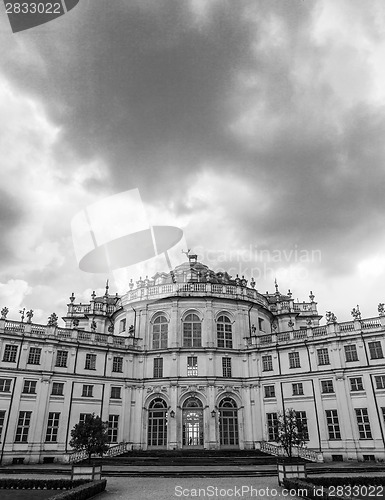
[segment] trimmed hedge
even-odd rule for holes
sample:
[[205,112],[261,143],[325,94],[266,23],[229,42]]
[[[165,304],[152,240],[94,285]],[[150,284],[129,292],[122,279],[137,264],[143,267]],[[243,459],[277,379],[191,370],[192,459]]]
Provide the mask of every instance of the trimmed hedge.
[[[310,478],[297,479],[293,478],[286,478],[282,481],[286,489],[302,490],[306,490],[306,496],[300,495],[304,498],[307,498],[313,500],[337,500],[351,500],[351,497],[348,497],[340,495],[337,496],[335,490],[333,495],[329,496],[328,491],[329,486],[353,486],[357,485],[364,486],[380,486],[385,485],[385,477],[380,477],[356,476],[354,477],[332,477]],[[316,488],[320,494],[319,488],[323,486],[322,495],[313,493]],[[359,495],[354,498],[363,498]]]
[[0,489],[46,489],[61,490],[65,489],[68,490],[85,484],[90,481],[86,479],[69,480],[71,479],[39,479],[5,478],[0,478]]
[[105,490],[107,481],[106,479],[94,481],[81,485],[77,487],[58,494],[52,496],[47,500],[85,500],[92,497],[97,494]]
[[[307,495],[301,497],[304,498],[323,500],[328,500],[329,498],[328,494],[324,491],[323,495],[315,496],[313,489],[315,485],[302,479],[285,478],[282,482],[284,486],[288,491],[292,489],[296,490],[298,495],[298,490],[307,490]],[[338,497],[338,500],[340,500],[344,497]],[[334,496],[334,500],[336,500],[335,498]]]
[[385,485],[385,477],[379,477],[357,476],[352,477],[344,477],[346,478],[338,477],[326,477],[312,478],[307,480],[316,485],[330,486],[351,485],[367,485],[365,486],[374,485]]

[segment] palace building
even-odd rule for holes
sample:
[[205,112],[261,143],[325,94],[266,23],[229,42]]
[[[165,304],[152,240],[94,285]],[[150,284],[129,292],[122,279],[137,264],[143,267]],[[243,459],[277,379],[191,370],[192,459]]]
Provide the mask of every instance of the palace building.
[[124,449],[257,449],[274,454],[280,453],[277,438],[277,413],[288,408],[294,409],[306,439],[306,447],[300,453],[311,460],[383,460],[385,448],[385,386],[384,339],[385,325],[384,306],[379,304],[379,317],[362,320],[358,308],[353,310],[353,321],[339,323],[330,311],[323,326],[312,291],[307,302],[295,302],[290,291],[282,295],[277,285],[274,293],[262,294],[255,289],[255,282],[213,271],[189,254],[189,260],[168,273],[158,273],[152,278],[129,283],[128,292],[120,296],[110,294],[108,286],[103,297],[92,295],[88,304],[77,303],[72,293],[63,327],[58,325],[56,316],[52,314],[47,325],[34,324],[31,310],[20,322],[7,319],[7,308],[3,308],[0,323],[0,431],[1,464],[71,461],[70,434],[72,427],[89,414],[95,413],[107,422],[111,448],[124,442]]

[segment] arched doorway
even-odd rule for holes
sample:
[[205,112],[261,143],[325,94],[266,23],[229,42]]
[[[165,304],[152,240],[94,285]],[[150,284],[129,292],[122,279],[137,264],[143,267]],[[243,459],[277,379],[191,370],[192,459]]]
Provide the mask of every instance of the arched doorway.
[[183,414],[182,420],[183,426],[183,434],[182,441],[183,447],[194,448],[202,448],[204,443],[203,420],[203,406],[201,401],[195,397],[191,397],[185,401],[182,408]]
[[163,448],[167,447],[167,405],[165,401],[161,398],[157,398],[152,400],[149,406],[148,425],[148,439],[147,441],[148,447],[152,447]]
[[220,445],[222,447],[239,447],[238,417],[238,410],[237,405],[234,399],[230,397],[225,397],[220,401],[219,406],[219,423]]

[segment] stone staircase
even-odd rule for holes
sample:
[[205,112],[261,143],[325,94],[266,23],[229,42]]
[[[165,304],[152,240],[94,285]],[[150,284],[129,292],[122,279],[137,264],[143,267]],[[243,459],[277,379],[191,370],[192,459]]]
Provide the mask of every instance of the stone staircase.
[[277,458],[257,450],[162,450],[152,451],[130,451],[119,456],[96,458],[92,460],[95,465],[102,465],[105,476],[111,475],[143,477],[194,477],[255,476],[257,470],[261,470],[261,475],[271,475],[276,469]]

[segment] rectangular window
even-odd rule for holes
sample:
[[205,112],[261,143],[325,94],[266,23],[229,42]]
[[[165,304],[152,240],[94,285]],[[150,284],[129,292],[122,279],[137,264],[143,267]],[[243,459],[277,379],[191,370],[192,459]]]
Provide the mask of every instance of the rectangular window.
[[309,440],[309,436],[307,420],[306,412],[304,411],[296,411],[296,420],[299,436],[302,441],[307,441]]
[[385,389],[385,375],[381,375],[379,376],[375,376],[376,388],[379,389]]
[[52,389],[52,395],[63,396],[64,384],[65,383],[53,382]]
[[331,380],[324,380],[322,381],[321,382],[321,387],[322,393],[326,394],[329,393],[334,393],[333,381]]
[[32,411],[20,411],[16,429],[15,442],[27,442],[30,423]]
[[11,379],[0,379],[0,392],[10,392],[11,383]]
[[273,385],[266,385],[268,386],[264,386],[265,399],[266,398],[271,398],[275,397],[275,386]]
[[83,385],[82,393],[82,397],[93,397],[93,385]]
[[329,438],[329,440],[339,440],[341,439],[341,435],[339,423],[337,409],[332,409],[334,410],[325,410],[327,423]]
[[292,386],[293,396],[303,395],[303,384],[301,383],[293,383]]
[[360,377],[353,377],[355,378],[350,378],[351,391],[360,391],[364,390],[363,385],[362,378]]
[[3,360],[5,362],[16,362],[17,353],[18,349],[18,346],[14,345],[10,345],[8,343],[5,347],[4,351]]
[[353,362],[358,360],[358,357],[356,345],[345,345],[344,348],[345,352],[345,356],[346,362]]
[[187,356],[187,376],[197,376],[198,374],[197,357],[193,356],[189,356],[188,358]]
[[258,322],[259,330],[260,331],[264,332],[264,320],[262,318],[258,318]]
[[317,349],[318,365],[329,365],[330,363],[328,349],[326,348],[320,348],[322,349]]
[[154,378],[162,378],[163,376],[163,358],[154,358],[153,373]]
[[382,414],[384,421],[385,423],[385,407],[383,407],[381,408]]
[[371,359],[380,359],[384,357],[383,354],[381,343],[380,341],[375,341],[373,342],[368,342],[368,345]]
[[79,423],[85,423],[86,419],[92,415],[93,414],[85,413],[80,413],[79,418]]
[[124,332],[126,329],[126,319],[122,319],[121,321],[120,319],[119,332]]
[[217,346],[220,348],[233,348],[232,333],[232,327],[231,323],[223,322],[218,322],[217,325]]
[[265,371],[271,371],[273,370],[272,357],[271,355],[266,355],[262,356],[262,370]]
[[67,367],[68,353],[68,351],[62,350],[58,350],[56,356],[56,362],[55,366],[58,367]]
[[109,415],[108,424],[108,441],[111,443],[117,443],[118,439],[118,429],[119,415]]
[[268,437],[268,441],[278,441],[278,424],[277,413],[267,413],[267,419]]
[[90,370],[96,370],[96,355],[94,354],[88,354],[90,353],[86,354],[85,367],[85,369]]
[[23,394],[36,394],[36,389],[37,381],[27,380],[25,380],[24,383],[23,390]]
[[56,412],[49,412],[46,436],[46,442],[57,442],[58,431],[59,427],[59,423],[60,413]]
[[123,373],[123,357],[118,356],[114,356],[113,359],[112,373],[113,372]]
[[201,347],[202,344],[201,339],[201,323],[198,317],[192,313],[187,316],[188,320],[183,323],[183,347]]
[[29,364],[38,365],[40,364],[41,352],[41,348],[31,347],[29,351],[28,359],[27,363]]
[[111,399],[121,399],[121,387],[111,387]]
[[4,426],[5,414],[6,413],[5,410],[0,410],[0,441],[1,441],[3,426]]
[[290,352],[289,355],[289,367],[292,368],[299,368],[300,366],[300,359],[299,352]]
[[232,377],[232,371],[231,362],[231,358],[227,357],[223,357],[225,358],[222,358],[222,365],[223,377],[228,378]]
[[360,439],[372,439],[372,436],[367,408],[356,408],[355,410],[357,421]]

